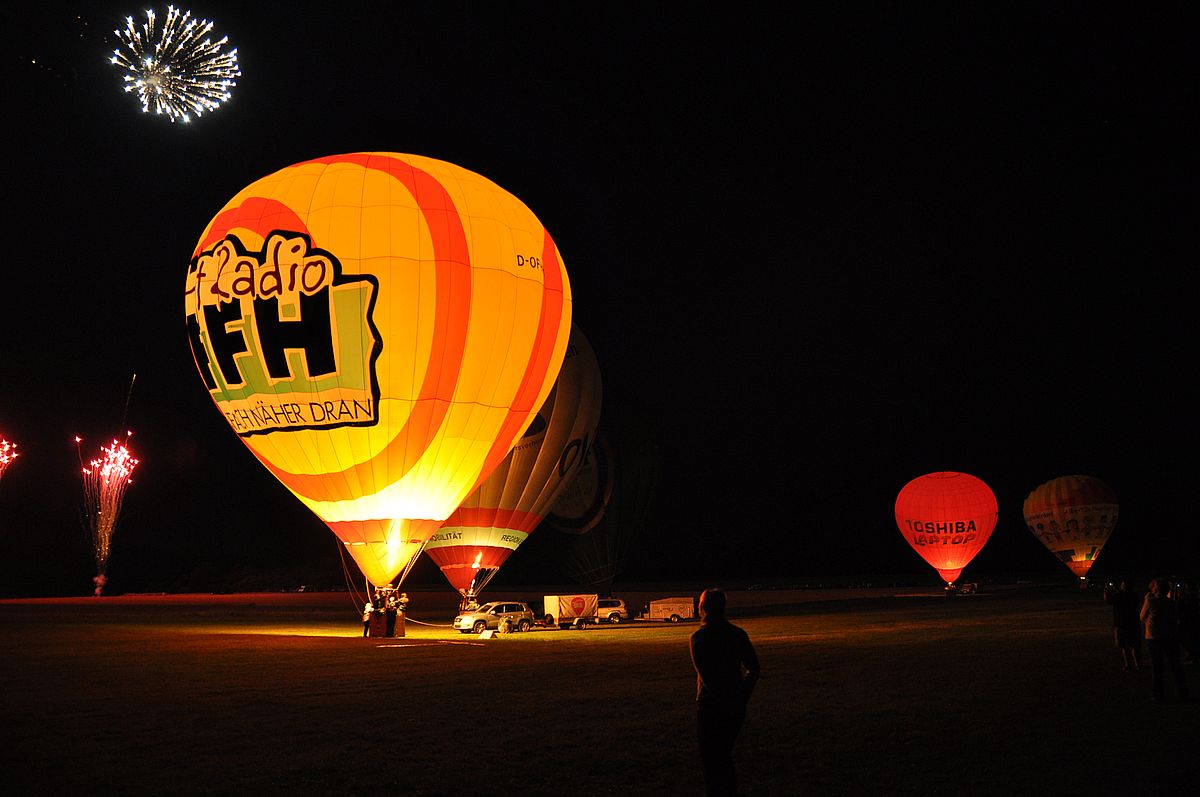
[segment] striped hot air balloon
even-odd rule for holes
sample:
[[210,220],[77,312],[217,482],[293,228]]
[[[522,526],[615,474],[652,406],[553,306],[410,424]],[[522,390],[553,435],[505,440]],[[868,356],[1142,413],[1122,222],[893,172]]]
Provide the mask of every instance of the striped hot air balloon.
[[218,212],[200,236],[187,273],[185,298],[188,333],[202,381],[229,425],[264,466],[336,533],[364,574],[377,587],[404,575],[430,535],[508,454],[548,396],[566,352],[571,320],[571,292],[559,249],[536,216],[522,202],[486,178],[455,165],[426,157],[391,153],[354,153],[314,159],[276,171],[241,190]]
[[1112,534],[1118,519],[1118,503],[1115,494],[1106,483],[1095,477],[1084,475],[1068,475],[1049,480],[1032,491],[1023,502],[1023,513],[1026,524],[1031,533],[1078,577],[1085,578],[1104,545]]

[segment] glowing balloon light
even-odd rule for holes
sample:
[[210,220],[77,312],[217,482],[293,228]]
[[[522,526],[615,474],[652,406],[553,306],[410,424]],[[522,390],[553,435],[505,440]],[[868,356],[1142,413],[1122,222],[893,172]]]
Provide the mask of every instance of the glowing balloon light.
[[0,438],[0,477],[1,479],[9,466],[19,455],[17,451],[17,444],[11,442],[4,438]]
[[958,578],[962,570],[983,547],[994,530],[998,517],[998,505],[994,493],[982,480],[968,474],[953,472],[935,472],[913,479],[899,492],[895,505],[896,522],[905,539],[937,572],[950,585]]
[[553,390],[535,419],[501,465],[457,508],[425,546],[426,553],[439,567],[452,586],[468,599],[478,594],[500,567],[537,527],[563,490],[591,459],[600,414],[602,387],[598,363],[589,342],[578,328],[573,326],[566,355]]
[[1026,497],[1023,506],[1023,513],[1026,524],[1031,533],[1078,577],[1084,578],[1117,524],[1119,506],[1114,492],[1101,479],[1084,475],[1071,475],[1053,479],[1039,486]]
[[[104,580],[117,520],[121,510],[126,490],[132,482],[132,475],[139,462],[120,441],[113,440],[111,445],[101,447],[99,456],[82,466],[85,522],[90,532],[97,569],[97,596]],[[78,449],[83,438],[75,437],[76,447],[82,465],[82,456]]]
[[378,587],[405,573],[424,544],[456,507],[504,460],[549,394],[566,351],[572,315],[568,278],[555,243],[532,212],[516,198],[482,176],[452,164],[420,156],[390,153],[351,153],[301,162],[254,182],[231,199],[202,233],[189,267],[185,296],[188,331],[199,372],[217,407],[254,455],[341,538],[366,577]]

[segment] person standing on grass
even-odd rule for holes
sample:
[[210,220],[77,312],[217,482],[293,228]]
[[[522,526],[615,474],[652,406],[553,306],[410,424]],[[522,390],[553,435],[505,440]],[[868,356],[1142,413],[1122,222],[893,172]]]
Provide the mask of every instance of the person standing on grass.
[[398,608],[396,600],[393,595],[389,595],[385,605],[385,637],[394,637]]
[[733,752],[735,741],[745,721],[747,702],[760,676],[760,665],[754,648],[746,632],[726,619],[726,594],[722,589],[710,588],[701,593],[699,604],[701,627],[690,637],[690,654],[697,676],[697,718],[698,738],[705,782],[705,793],[710,797],[737,795],[737,783]]
[[1182,583],[1177,603],[1179,618],[1180,642],[1185,664],[1195,664],[1200,661],[1200,598],[1197,594],[1196,583],[1194,579]]
[[1178,623],[1175,604],[1171,593],[1170,582],[1167,578],[1159,577],[1151,581],[1150,590],[1143,601],[1139,616],[1145,626],[1145,636],[1152,663],[1152,696],[1155,701],[1162,701],[1164,694],[1165,669],[1170,669],[1180,699],[1188,699],[1187,685],[1179,654]]
[[1139,617],[1140,600],[1128,579],[1122,579],[1116,586],[1109,582],[1104,591],[1104,601],[1112,607],[1115,645],[1120,651],[1123,659],[1123,670],[1139,670],[1139,653],[1141,646],[1142,629]]

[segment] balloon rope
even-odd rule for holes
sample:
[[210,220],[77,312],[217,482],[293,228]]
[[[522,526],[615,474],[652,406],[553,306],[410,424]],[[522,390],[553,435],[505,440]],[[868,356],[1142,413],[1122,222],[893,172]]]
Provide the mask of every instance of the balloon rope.
[[406,623],[414,623],[428,627],[439,628],[452,628],[454,624],[441,624],[425,622],[409,617],[406,612]]
[[492,578],[498,571],[498,567],[489,569],[491,570],[482,579],[478,580],[473,586],[473,589],[476,596],[485,588]]
[[397,588],[403,583],[423,551],[428,541],[427,539],[410,559],[400,575],[399,579],[397,582]]
[[[343,571],[344,579],[347,587],[347,591],[353,596],[356,614],[361,612],[366,600],[365,596],[360,598],[356,588],[353,585],[345,558],[344,546],[342,542],[335,537],[334,539],[338,549]],[[369,588],[366,593],[369,595]]]
[[[422,544],[420,550],[410,560],[399,580],[397,585],[402,584],[417,560],[425,548],[427,542]],[[454,623],[444,624],[429,623],[408,617],[406,611],[406,622],[411,622],[428,627],[443,628],[452,628]]]
[[[335,544],[337,545],[348,592],[353,594],[357,613],[361,613],[361,607],[366,603],[366,596],[370,594],[370,584],[364,579],[365,589],[365,595],[360,597],[350,577],[348,566],[345,559],[344,545],[335,538]],[[454,624],[438,624],[425,622],[408,617],[406,612],[406,621],[429,627],[444,628],[451,628]],[[420,552],[411,559],[402,576],[399,583],[403,581],[424,548],[423,544]]]

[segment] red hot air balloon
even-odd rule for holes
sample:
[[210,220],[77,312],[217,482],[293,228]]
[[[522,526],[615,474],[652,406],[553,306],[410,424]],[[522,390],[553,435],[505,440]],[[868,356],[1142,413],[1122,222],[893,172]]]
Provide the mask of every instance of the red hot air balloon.
[[1114,492],[1100,479],[1084,475],[1071,475],[1053,479],[1039,486],[1026,497],[1023,506],[1024,519],[1031,533],[1078,577],[1085,578],[1101,549],[1111,535],[1118,519],[1118,503]]
[[955,472],[935,472],[913,479],[899,492],[895,506],[896,523],[905,539],[938,573],[951,586],[963,569],[984,546],[994,529],[998,518],[998,505],[994,493],[982,480],[968,474]]

